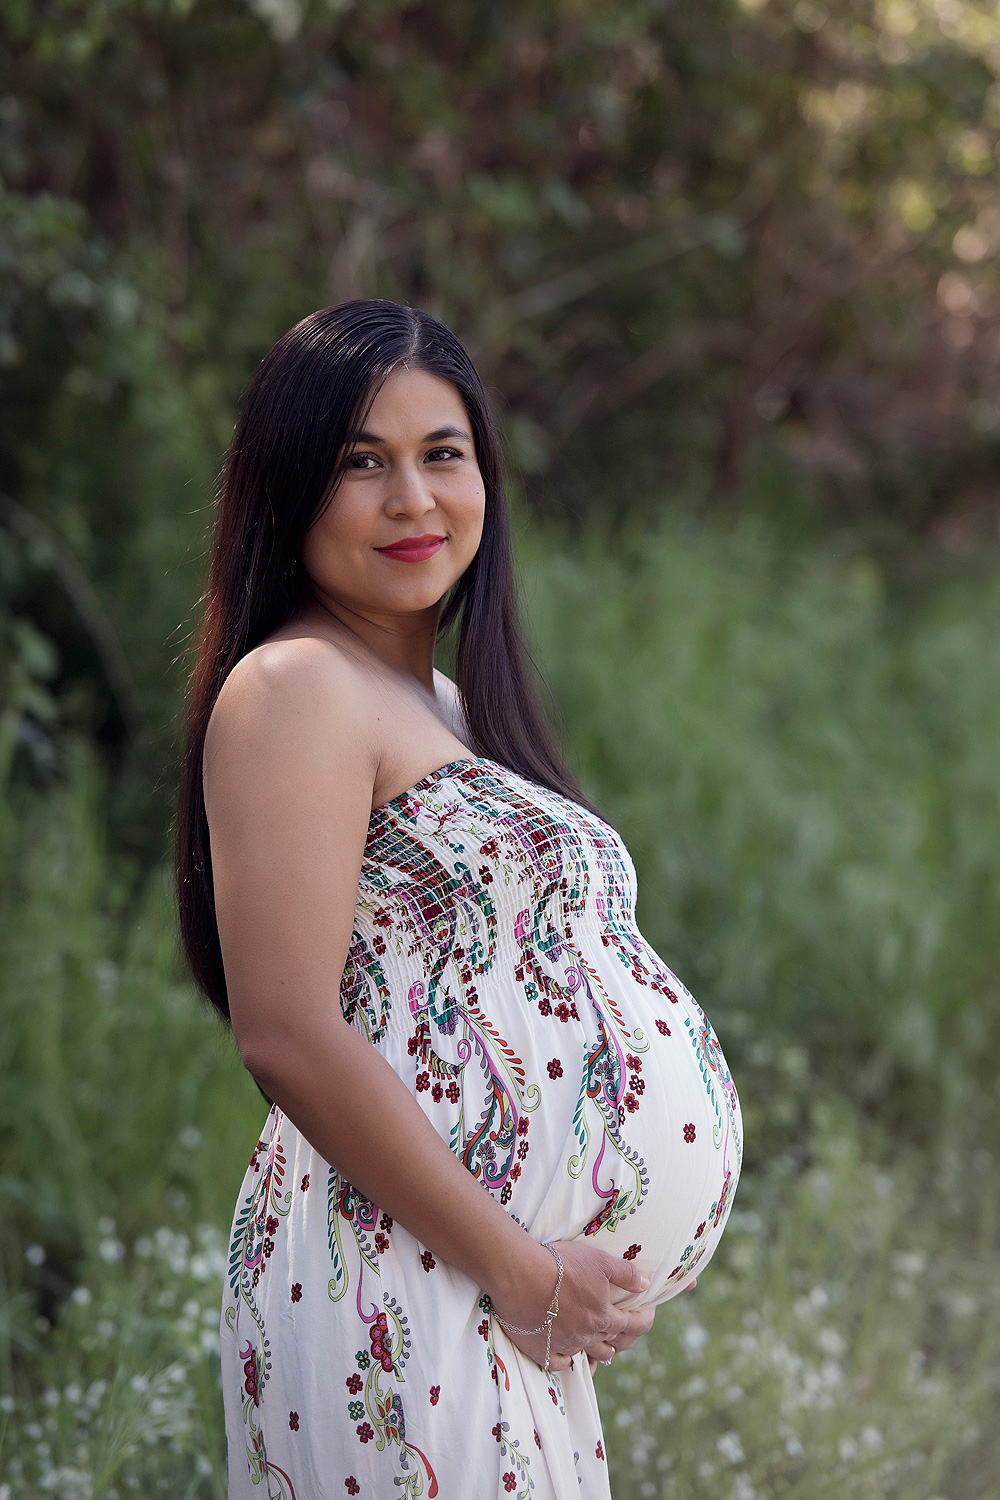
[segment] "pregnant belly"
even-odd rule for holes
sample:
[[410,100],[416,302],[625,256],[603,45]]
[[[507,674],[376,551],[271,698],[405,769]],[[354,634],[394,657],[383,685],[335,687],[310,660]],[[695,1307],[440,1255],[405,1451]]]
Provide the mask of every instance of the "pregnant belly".
[[568,1234],[633,1262],[649,1277],[650,1287],[642,1294],[619,1293],[615,1300],[635,1307],[663,1302],[687,1288],[711,1258],[723,1233],[739,1174],[742,1138],[739,1102],[719,1044],[700,1007],[684,991],[664,1036],[653,1025],[647,1050],[631,1058],[640,1068],[626,1068],[617,1088],[618,1102],[604,1093],[588,1092],[583,1112],[587,1162],[580,1176]]
[[669,970],[658,971],[658,985],[640,982],[620,964],[580,962],[581,983],[574,1006],[525,1007],[520,987],[492,989],[490,1014],[478,1009],[461,1014],[461,1024],[435,1025],[427,1018],[422,984],[410,990],[415,1034],[391,1030],[381,1044],[392,1066],[406,1080],[433,1124],[470,1171],[537,1240],[580,1239],[634,1262],[651,1284],[631,1305],[662,1302],[686,1287],[710,1258],[722,1234],[739,1174],[742,1134],[739,1104],[719,1043],[699,1006]]

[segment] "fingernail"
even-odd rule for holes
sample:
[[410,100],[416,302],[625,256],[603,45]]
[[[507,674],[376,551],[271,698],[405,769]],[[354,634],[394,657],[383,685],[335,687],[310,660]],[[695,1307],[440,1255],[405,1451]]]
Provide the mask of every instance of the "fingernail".
[[650,1283],[649,1278],[643,1274],[640,1274],[640,1289],[644,1291],[649,1287]]

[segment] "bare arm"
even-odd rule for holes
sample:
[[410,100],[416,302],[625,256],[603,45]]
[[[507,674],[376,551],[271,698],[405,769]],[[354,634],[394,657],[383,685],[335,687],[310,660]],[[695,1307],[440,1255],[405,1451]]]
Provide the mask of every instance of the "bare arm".
[[[219,697],[206,746],[205,777],[217,911],[234,1033],[247,1068],[322,1157],[423,1243],[486,1290],[504,1316],[520,1326],[535,1327],[551,1297],[556,1272],[550,1253],[534,1242],[458,1161],[393,1069],[370,1043],[344,1021],[339,1002],[340,981],[349,948],[378,757],[371,711],[356,670],[320,643],[298,641],[268,646],[237,666]],[[567,1279],[552,1347],[574,1353],[607,1333],[628,1336],[632,1317],[609,1304],[608,1282],[639,1289],[636,1269],[590,1247],[566,1246]],[[523,1339],[520,1345],[537,1359],[545,1341]],[[373,1101],[378,1102],[378,1126],[372,1131]]]

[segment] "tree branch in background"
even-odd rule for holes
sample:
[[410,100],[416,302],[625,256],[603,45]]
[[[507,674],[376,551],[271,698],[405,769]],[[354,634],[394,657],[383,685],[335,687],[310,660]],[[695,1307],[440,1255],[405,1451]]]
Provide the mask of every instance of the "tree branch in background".
[[66,593],[100,661],[105,678],[130,738],[137,739],[147,736],[149,728],[130,667],[118,636],[91,581],[77,560],[58,536],[28,509],[8,496],[0,494],[0,521],[12,532],[26,541],[40,545],[47,565]]

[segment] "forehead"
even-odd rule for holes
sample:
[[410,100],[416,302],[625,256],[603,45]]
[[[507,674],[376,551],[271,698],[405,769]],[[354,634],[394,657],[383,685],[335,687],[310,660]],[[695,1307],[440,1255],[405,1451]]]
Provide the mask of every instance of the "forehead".
[[452,383],[426,371],[399,366],[389,375],[374,399],[364,423],[366,431],[383,436],[409,434],[420,436],[445,425],[458,426],[468,430],[468,415],[461,397]]

